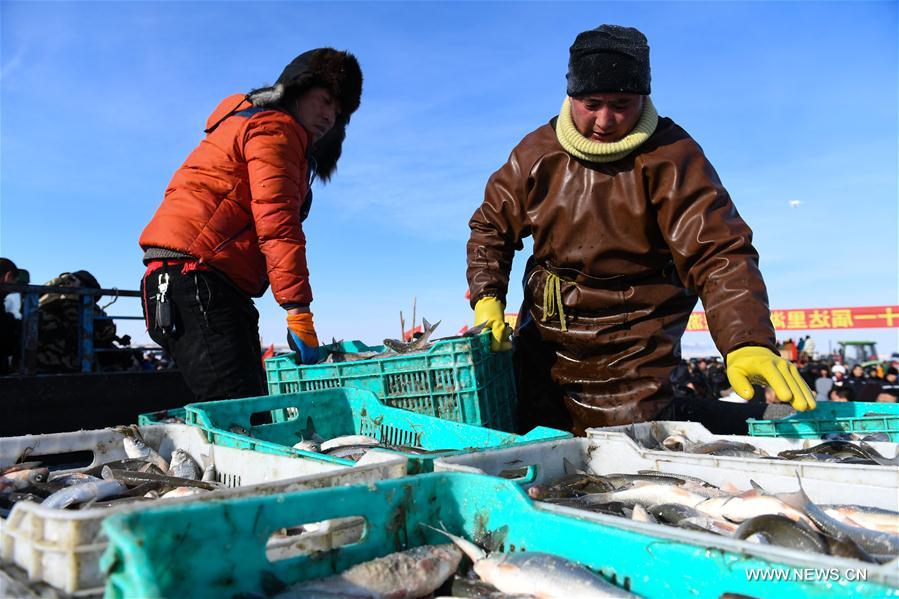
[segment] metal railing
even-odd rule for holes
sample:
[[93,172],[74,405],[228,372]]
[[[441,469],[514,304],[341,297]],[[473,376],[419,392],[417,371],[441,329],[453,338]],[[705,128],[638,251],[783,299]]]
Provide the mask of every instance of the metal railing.
[[97,352],[148,351],[162,351],[157,347],[94,348],[94,320],[143,320],[143,316],[110,315],[95,315],[94,308],[99,297],[108,296],[113,297],[111,304],[121,297],[137,298],[141,296],[140,291],[132,290],[83,288],[79,287],[34,285],[18,283],[0,283],[0,294],[19,293],[21,298],[22,329],[19,344],[18,374],[23,375],[35,374],[37,370],[37,359],[39,335],[39,297],[45,294],[63,294],[69,296],[78,296],[79,313],[78,326],[78,362],[81,373],[92,372]]

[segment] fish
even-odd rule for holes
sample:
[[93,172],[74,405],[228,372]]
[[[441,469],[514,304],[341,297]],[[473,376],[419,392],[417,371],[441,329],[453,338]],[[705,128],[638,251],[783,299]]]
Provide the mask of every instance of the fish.
[[36,483],[43,483],[47,481],[49,477],[49,469],[44,467],[33,468],[11,471],[0,477],[0,493],[5,493],[22,490]]
[[82,470],[80,473],[96,477],[100,476],[104,467],[108,467],[116,469],[135,471],[146,469],[143,471],[154,471],[160,474],[165,474],[165,471],[160,470],[157,466],[149,463],[142,459],[137,459],[127,458],[125,459],[108,462]]
[[46,497],[29,492],[21,492],[15,491],[8,494],[8,498],[10,502],[15,503],[22,501],[32,501],[38,503],[42,503]]
[[899,556],[899,535],[848,525],[831,516],[824,510],[812,502],[804,491],[801,480],[797,474],[799,489],[791,493],[778,493],[777,497],[787,504],[804,513],[821,531],[839,541],[851,540],[862,550],[868,554],[880,556]]
[[44,500],[41,505],[49,508],[64,509],[73,505],[100,500],[120,495],[129,489],[123,482],[115,480],[102,480],[94,482],[88,482],[67,487],[51,495]]
[[177,478],[184,478],[194,480],[200,479],[201,473],[199,466],[193,458],[185,451],[181,449],[175,449],[172,454],[170,467],[167,474]]
[[468,328],[465,331],[462,335],[462,337],[474,337],[480,334],[487,329],[487,323],[486,321]]
[[840,520],[847,521],[863,527],[899,535],[899,512],[879,508],[857,505],[822,505],[821,508],[828,514]]
[[276,595],[274,599],[291,599],[303,597],[326,596],[362,598],[412,598],[430,595],[446,582],[457,569],[462,557],[462,552],[452,544],[426,545],[395,553],[356,565],[334,576],[301,582]]
[[135,459],[141,459],[157,467],[164,472],[169,471],[169,464],[157,452],[147,445],[143,439],[138,437],[124,436],[123,441],[126,455],[130,458]]
[[233,433],[253,438],[254,436],[250,430],[244,427],[237,424],[231,424],[227,430]]
[[395,352],[400,353],[411,353],[425,349],[428,343],[430,337],[441,321],[431,325],[427,320],[422,318],[423,333],[420,337],[409,342],[400,341],[391,339],[384,339],[384,345]]
[[300,438],[302,439],[291,447],[295,449],[308,452],[318,453],[321,451],[321,447],[320,442],[310,439],[308,440]]
[[159,498],[173,498],[191,496],[206,493],[208,490],[196,487],[180,486],[182,487],[177,487],[162,494]]
[[696,507],[709,499],[702,495],[686,490],[677,485],[638,481],[630,487],[606,493],[596,493],[583,496],[577,499],[587,505],[614,502],[620,502],[629,508],[638,503],[646,507],[659,504],[672,503],[678,503],[692,507]]
[[737,525],[723,520],[700,514],[699,516],[688,517],[681,520],[676,524],[677,527],[692,530],[703,531],[718,535],[727,536],[731,535],[737,530]]
[[699,511],[708,515],[736,523],[740,523],[757,516],[769,514],[780,514],[794,521],[801,520],[809,521],[802,512],[783,501],[778,497],[767,495],[758,490],[754,489],[737,496],[712,498],[694,506]]
[[778,456],[787,459],[801,459],[808,456],[831,455],[839,459],[850,457],[854,457],[870,459],[868,453],[858,446],[848,441],[834,440],[830,440],[805,449],[789,450],[785,450],[778,453]]
[[24,470],[28,470],[37,468],[41,466],[41,461],[29,461],[27,462],[22,462],[10,465],[0,469],[0,477],[4,476],[9,473]]
[[474,543],[446,531],[422,524],[427,527],[450,538],[472,561],[474,571],[481,580],[497,588],[501,593],[532,595],[546,599],[562,598],[567,599],[574,597],[581,599],[619,597],[632,598],[636,596],[614,585],[599,575],[573,561],[552,554],[533,551],[489,554]]
[[752,457],[757,456],[768,457],[767,452],[750,444],[723,439],[702,443],[693,442],[682,435],[676,434],[669,436],[662,441],[662,446],[670,451],[709,455],[739,457]]
[[822,539],[821,535],[803,521],[796,521],[779,514],[764,514],[745,520],[734,533],[735,538],[743,540],[755,534],[760,534],[765,538],[768,544],[809,552],[825,554],[829,552],[826,542]]
[[144,473],[104,468],[102,475],[104,480],[114,480],[129,484],[141,484],[147,482],[157,482],[162,484],[171,488],[175,488],[184,486],[189,487],[194,487],[210,491],[223,488],[222,484],[189,479],[151,473]]
[[326,452],[322,452],[323,454],[338,458],[351,459],[349,460],[357,461],[363,457],[367,452],[375,446],[368,444],[359,444],[355,445],[347,445],[335,447]]
[[204,464],[201,480],[205,482],[217,482],[217,471],[213,460],[208,455],[202,454],[201,458]]
[[863,439],[860,443],[860,448],[866,453],[868,457],[879,465],[892,466],[899,466],[899,453],[892,458],[888,458],[880,454],[877,450],[872,447]]
[[657,523],[655,517],[639,504],[636,504],[633,509],[631,519],[635,521],[650,523]]
[[649,513],[653,515],[656,519],[665,523],[676,525],[683,519],[697,517],[701,515],[699,511],[695,509],[679,503],[665,503],[653,505],[649,509]]
[[98,477],[80,472],[73,472],[75,473],[57,474],[51,476],[48,482],[61,484],[65,486],[70,486],[90,482],[94,482],[102,480]]
[[320,444],[320,450],[324,453],[329,453],[332,449],[348,446],[358,446],[363,445],[372,446],[376,446],[380,444],[379,440],[369,436],[363,435],[346,435],[327,440]]
[[669,478],[673,478],[681,480],[685,482],[691,482],[701,486],[714,488],[718,488],[717,486],[697,477],[676,473],[664,472],[664,473],[651,470],[639,470],[637,474],[646,475],[654,475]]

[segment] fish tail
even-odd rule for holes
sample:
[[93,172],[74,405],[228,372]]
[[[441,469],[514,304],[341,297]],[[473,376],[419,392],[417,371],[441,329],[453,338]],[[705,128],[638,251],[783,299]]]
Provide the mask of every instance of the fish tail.
[[[424,523],[419,523],[423,526],[446,536],[468,556],[473,562],[477,562],[483,559],[487,556],[486,552],[475,544],[461,537],[452,534],[443,529],[439,529]],[[443,527],[442,521],[441,526]]]

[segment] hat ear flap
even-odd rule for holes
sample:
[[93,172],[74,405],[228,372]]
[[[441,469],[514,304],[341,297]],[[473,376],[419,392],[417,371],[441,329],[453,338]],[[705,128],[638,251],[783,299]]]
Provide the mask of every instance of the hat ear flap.
[[342,144],[346,135],[345,122],[337,122],[334,127],[313,145],[310,153],[315,162],[315,170],[316,176],[326,183],[328,181],[336,169],[337,164],[342,152]]

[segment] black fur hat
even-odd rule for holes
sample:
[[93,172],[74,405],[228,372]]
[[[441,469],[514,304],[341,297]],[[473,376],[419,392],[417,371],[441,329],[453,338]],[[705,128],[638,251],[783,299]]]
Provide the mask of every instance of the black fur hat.
[[641,32],[634,28],[611,25],[602,25],[597,28],[580,33],[570,48],[570,57],[567,78],[567,94],[572,97],[597,92],[623,92],[647,95],[651,93],[650,78],[649,46],[646,38]]
[[277,107],[291,111],[285,104],[285,100],[292,98],[310,88],[318,86],[325,87],[340,104],[340,112],[333,128],[313,145],[311,154],[315,162],[316,175],[326,182],[335,170],[346,134],[346,127],[360,103],[363,77],[357,60],[351,53],[330,48],[318,48],[299,55],[285,68],[274,86],[251,91],[248,97],[255,107]]

